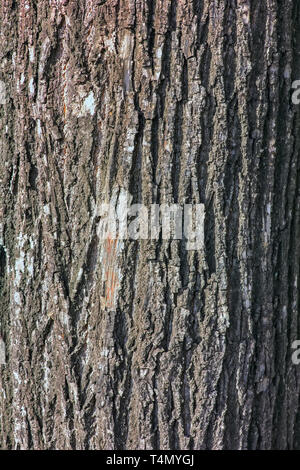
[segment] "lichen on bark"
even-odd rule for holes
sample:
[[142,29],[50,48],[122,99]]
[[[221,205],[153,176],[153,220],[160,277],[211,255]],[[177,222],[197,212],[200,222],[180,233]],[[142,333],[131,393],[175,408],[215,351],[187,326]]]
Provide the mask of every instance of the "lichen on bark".
[[[300,78],[299,45],[300,11],[298,1],[260,0],[50,0],[3,0],[0,7],[0,336],[0,448],[12,449],[300,449],[299,369],[291,361],[291,345],[299,336],[300,185],[299,174],[299,109],[291,101],[292,81]],[[131,193],[134,204],[205,204],[205,249],[188,251],[183,240],[102,241],[99,237],[99,206],[123,192]]]

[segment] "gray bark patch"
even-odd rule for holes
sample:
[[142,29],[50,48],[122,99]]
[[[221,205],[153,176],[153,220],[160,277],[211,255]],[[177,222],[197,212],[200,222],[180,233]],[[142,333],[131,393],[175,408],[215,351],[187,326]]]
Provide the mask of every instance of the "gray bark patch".
[[3,340],[4,339],[0,339],[0,364],[5,365],[6,363],[6,353],[5,344]]

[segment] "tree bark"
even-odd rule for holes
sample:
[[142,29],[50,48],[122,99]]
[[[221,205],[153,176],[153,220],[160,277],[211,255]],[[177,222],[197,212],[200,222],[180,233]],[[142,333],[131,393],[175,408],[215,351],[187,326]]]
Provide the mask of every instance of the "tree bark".
[[[297,0],[45,0],[2,0],[0,8],[0,120],[1,124],[0,169],[1,186],[0,207],[0,447],[6,449],[300,449],[300,367],[292,363],[292,343],[300,337],[299,308],[300,214],[300,110],[291,100],[292,81],[300,79],[300,6]],[[136,204],[205,204],[205,237],[203,249],[186,250],[186,240],[103,240],[99,238],[100,204],[111,201],[118,207],[121,193],[128,191]]]

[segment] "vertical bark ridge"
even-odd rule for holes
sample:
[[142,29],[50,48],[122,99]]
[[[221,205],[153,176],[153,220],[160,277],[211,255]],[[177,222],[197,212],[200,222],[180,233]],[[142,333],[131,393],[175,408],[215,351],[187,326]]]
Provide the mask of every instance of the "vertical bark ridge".
[[[299,336],[299,109],[291,102],[291,86],[300,73],[298,48],[299,6],[296,1],[259,0],[203,1],[176,0],[38,1],[34,4],[4,0],[0,10],[0,79],[4,84],[4,102],[0,104],[0,218],[0,334],[6,347],[6,364],[0,365],[0,448],[71,449],[240,449],[299,448],[299,370],[291,361],[292,342]],[[99,232],[102,223],[101,204],[111,202],[117,210],[126,191],[132,195],[132,203],[205,204],[205,248],[188,252],[185,240],[125,240],[101,240]]]

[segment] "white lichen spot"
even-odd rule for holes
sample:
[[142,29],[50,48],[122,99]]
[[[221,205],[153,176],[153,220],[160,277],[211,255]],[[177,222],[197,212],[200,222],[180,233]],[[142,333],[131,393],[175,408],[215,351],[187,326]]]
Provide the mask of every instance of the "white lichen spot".
[[163,58],[162,57],[162,46],[161,46],[157,48],[156,53],[156,57],[159,59]]
[[21,279],[22,273],[24,273],[24,254],[22,251],[20,254],[20,257],[16,259],[15,264],[15,278],[16,284],[19,284]]
[[15,292],[14,295],[14,300],[17,305],[21,305],[21,298],[19,292]]
[[28,273],[30,277],[33,277],[34,269],[34,259],[32,256],[29,261],[27,267]]
[[287,307],[285,304],[282,309],[282,319],[285,320],[286,320],[287,316]]
[[104,357],[108,357],[109,353],[109,350],[107,349],[103,349],[101,352],[101,356]]
[[242,18],[243,23],[246,25],[248,25],[250,21],[250,9],[248,5],[247,4],[243,4],[241,8]]
[[0,336],[0,365],[6,364],[6,351],[5,344],[2,338]]
[[33,63],[35,58],[35,54],[34,49],[31,45],[31,47],[29,47],[29,59],[31,63]]
[[49,204],[45,204],[43,209],[44,213],[46,216],[49,215],[50,215],[50,206]]
[[49,381],[50,375],[50,371],[48,367],[46,366],[44,369],[44,378],[43,383],[44,389],[47,393],[49,391],[50,387],[50,379]]
[[127,31],[125,31],[125,34],[122,42],[121,49],[121,56],[123,59],[127,59],[130,55],[132,50],[133,44],[133,37],[131,32]]
[[285,79],[289,79],[291,76],[291,68],[290,64],[287,64],[284,70],[284,77]]
[[187,309],[183,308],[182,307],[180,312],[183,317],[186,318],[190,315],[190,311]]
[[144,378],[147,374],[148,373],[148,369],[144,368],[142,369],[140,369],[140,377]]
[[82,109],[85,114],[89,113],[92,115],[94,115],[96,106],[95,101],[94,95],[92,91],[91,91],[84,101],[83,105],[83,109]]
[[115,48],[115,33],[113,33],[110,37],[105,40],[105,44],[106,50],[108,50],[110,52],[114,52]]
[[22,382],[19,374],[17,371],[13,371],[13,375],[17,384],[20,385],[21,385]]
[[265,244],[268,244],[270,238],[271,232],[271,205],[272,204],[268,203],[266,209],[266,218],[264,224],[264,234]]
[[6,102],[6,87],[4,82],[0,80],[0,104],[5,104]]
[[132,157],[132,154],[134,150],[135,146],[136,129],[131,127],[128,128],[126,140],[124,143],[124,148],[123,146],[124,152],[124,157],[128,163]]
[[34,95],[35,91],[34,80],[31,76],[31,78],[28,85],[29,91],[31,95]]
[[41,125],[41,123],[39,119],[37,121],[37,131],[39,136],[41,136],[42,132]]
[[83,273],[83,269],[81,267],[80,269],[77,276],[77,282],[79,282],[81,278]]

